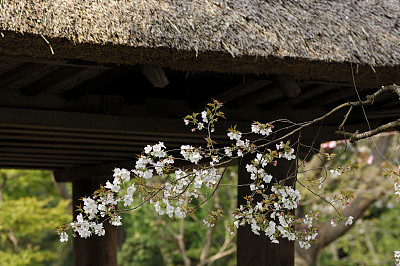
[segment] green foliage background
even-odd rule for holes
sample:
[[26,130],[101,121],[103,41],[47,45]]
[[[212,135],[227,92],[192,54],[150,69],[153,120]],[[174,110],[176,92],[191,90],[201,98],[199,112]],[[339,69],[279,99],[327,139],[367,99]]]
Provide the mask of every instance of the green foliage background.
[[[2,200],[0,203],[0,265],[58,265],[63,266],[72,265],[71,254],[71,244],[59,245],[59,238],[55,233],[55,228],[61,224],[71,221],[71,216],[68,211],[69,201],[61,199],[53,185],[52,177],[48,171],[0,170],[0,174],[3,180],[6,179],[2,191]],[[10,240],[10,235],[13,235],[17,241],[17,249]]]

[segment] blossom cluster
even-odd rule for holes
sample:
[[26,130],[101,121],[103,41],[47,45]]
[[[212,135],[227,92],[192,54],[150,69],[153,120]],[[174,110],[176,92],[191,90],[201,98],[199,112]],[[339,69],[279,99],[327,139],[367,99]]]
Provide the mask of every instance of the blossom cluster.
[[[336,227],[340,221],[344,220],[345,218],[341,216],[340,216],[335,219],[331,219],[331,221],[330,222],[332,227]],[[353,218],[354,220],[353,216],[350,216],[346,219],[345,226],[352,225],[353,223]]]
[[400,196],[400,184],[397,182],[395,182],[394,185],[394,192],[395,190],[394,194]]
[[400,266],[400,251],[394,251],[394,255],[395,263],[396,266]]
[[[77,208],[81,213],[77,215],[76,220],[68,225],[65,225],[58,230],[61,242],[65,242],[69,239],[65,231],[69,228],[71,228],[73,232],[73,236],[79,235],[80,237],[85,238],[89,237],[93,234],[100,236],[105,235],[105,230],[103,226],[103,222],[99,222],[99,217],[103,218],[108,215],[108,220],[112,225],[117,226],[121,225],[121,216],[118,215],[116,211],[116,205],[120,202],[124,202],[124,206],[130,206],[133,201],[133,195],[136,190],[136,184],[127,185],[130,180],[130,171],[125,169],[115,168],[112,182],[107,181],[105,186],[96,191],[92,197],[87,197],[83,198],[83,208]],[[120,192],[125,187],[125,195],[121,196]]]
[[335,169],[330,169],[330,172],[334,178],[335,177],[340,176],[342,174],[347,171],[350,171],[351,169],[351,167],[349,166],[345,167],[339,167]]
[[[263,200],[255,200],[256,197],[247,196],[247,205],[242,205],[235,211],[234,216],[235,220],[231,226],[231,230],[235,228],[249,224],[253,233],[257,235],[263,233],[269,238],[272,243],[279,243],[278,237],[285,238],[292,241],[298,240],[300,247],[306,249],[310,247],[310,242],[314,241],[318,234],[316,230],[312,228],[313,220],[318,216],[314,213],[307,214],[304,218],[297,218],[289,211],[296,208],[298,203],[301,198],[299,191],[287,186],[283,186],[277,184],[271,187],[272,194],[259,193],[263,196]],[[300,231],[295,230],[295,224],[305,224],[307,229]]]
[[251,130],[253,133],[260,134],[264,136],[267,136],[271,134],[274,127],[273,125],[268,123],[264,124],[261,123],[256,121],[251,126]]
[[[266,149],[243,137],[248,134],[260,134],[264,140],[272,133],[274,126],[268,123],[264,124],[257,122],[253,122],[250,133],[243,133],[234,127],[228,128],[227,137],[233,142],[231,146],[216,146],[211,136],[218,119],[224,118],[224,114],[220,111],[222,104],[214,100],[204,111],[184,117],[184,124],[193,125],[192,131],[207,129],[207,148],[188,145],[182,145],[178,151],[168,151],[163,142],[146,146],[143,151],[137,158],[134,169],[130,170],[115,168],[112,182],[108,181],[90,197],[83,198],[83,207],[78,208],[79,214],[74,222],[59,228],[60,242],[68,241],[67,229],[72,229],[73,235],[87,238],[94,234],[100,236],[105,234],[103,223],[107,221],[114,226],[118,226],[122,224],[120,212],[134,209],[145,203],[153,205],[155,212],[161,215],[182,219],[186,217],[188,213],[196,211],[199,206],[190,207],[192,200],[204,195],[212,195],[223,177],[216,167],[246,155],[254,154],[254,159],[245,166],[251,181],[249,185],[251,194],[246,198],[247,204],[238,208],[234,214],[235,220],[230,229],[249,224],[253,232],[258,235],[262,232],[274,243],[279,243],[279,237],[299,241],[299,245],[303,248],[309,248],[310,242],[314,240],[318,234],[316,230],[312,228],[313,221],[318,217],[314,212],[302,218],[294,217],[293,212],[301,198],[300,192],[291,186],[285,186],[283,181],[287,177],[274,177],[268,173],[268,167],[278,166],[280,160],[292,160],[297,158],[289,141],[276,144],[276,150]],[[215,210],[202,222],[211,228],[222,215],[222,210]],[[178,167],[174,164],[177,159],[195,167]],[[305,224],[307,229],[300,231],[295,230],[295,224]],[[136,199],[141,201],[136,206],[132,207]],[[117,205],[126,207],[122,210],[118,210]]]
[[394,194],[400,196],[400,167],[399,165],[398,171],[396,171],[388,169],[387,170],[383,172],[383,176],[390,176],[392,178],[396,178],[396,182],[394,184]]
[[283,158],[282,157],[288,160],[291,160],[296,158],[296,156],[294,154],[294,149],[289,146],[290,142],[285,143],[281,141],[280,144],[276,144],[276,149],[279,150],[283,150],[283,152],[279,152],[278,154],[279,158]]
[[[99,236],[101,236],[105,235],[105,231],[103,227],[103,223],[89,222],[88,220],[84,220],[82,213],[77,216],[77,220],[70,224],[73,231],[78,233],[80,237],[85,238],[90,237],[93,233]],[[65,235],[65,232],[63,232],[63,235]]]

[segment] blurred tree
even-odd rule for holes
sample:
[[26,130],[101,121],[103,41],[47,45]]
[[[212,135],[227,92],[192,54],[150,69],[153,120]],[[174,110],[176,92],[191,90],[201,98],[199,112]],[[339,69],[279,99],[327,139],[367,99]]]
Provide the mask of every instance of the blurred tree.
[[[331,245],[329,250],[324,253],[323,260],[323,265],[336,265],[340,260],[340,265],[375,265],[382,262],[377,255],[372,255],[380,249],[382,257],[387,259],[392,257],[394,246],[383,245],[387,238],[383,237],[381,229],[365,231],[367,225],[379,224],[378,219],[389,219],[381,214],[388,215],[392,212],[379,211],[374,203],[378,200],[385,201],[384,195],[389,194],[393,199],[393,183],[382,175],[385,169],[398,164],[396,149],[399,145],[399,138],[397,134],[386,134],[371,140],[366,140],[353,144],[338,143],[335,149],[329,149],[330,156],[336,157],[332,160],[327,161],[322,157],[315,157],[304,169],[314,169],[299,174],[300,180],[311,187],[315,192],[319,193],[319,189],[314,187],[322,182],[322,187],[329,193],[322,196],[334,204],[331,206],[322,200],[316,200],[306,188],[302,188],[302,192],[305,197],[299,213],[310,208],[320,211],[320,219],[317,225],[319,235],[315,243],[307,250],[301,249],[296,246],[296,265],[311,265],[318,264],[323,248],[327,246],[347,233],[352,226],[345,226],[344,221],[333,227],[330,219],[335,219],[336,213],[333,206],[337,208],[345,218],[352,216],[355,221],[360,219],[355,226],[359,229],[353,230],[344,237]],[[355,198],[346,206],[342,207],[340,198],[346,193],[343,188],[349,189]],[[400,234],[394,228],[386,227],[391,234],[396,236]],[[379,247],[375,245],[373,239],[383,241]],[[349,172],[345,167],[350,164],[354,170]],[[357,230],[364,232],[361,238]],[[383,253],[382,246],[388,247]],[[334,169],[342,169],[342,171],[334,171]],[[325,153],[324,148],[320,153]],[[364,229],[359,226],[363,225]],[[338,258],[346,258],[341,260]]]
[[56,189],[50,172],[46,171],[6,170],[0,170],[0,261],[0,265],[72,265],[71,252],[71,245],[58,245],[59,237],[53,232],[58,224],[71,221],[71,216],[67,209],[69,202],[68,200],[61,199]]

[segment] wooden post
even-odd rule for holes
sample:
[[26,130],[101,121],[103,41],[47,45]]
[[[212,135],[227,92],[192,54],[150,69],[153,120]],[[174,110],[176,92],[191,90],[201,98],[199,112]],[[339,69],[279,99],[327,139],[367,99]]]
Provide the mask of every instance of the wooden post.
[[[261,231],[260,236],[256,235],[251,231],[251,227],[248,225],[244,227],[239,227],[237,235],[237,266],[244,266],[252,265],[263,266],[290,266],[294,265],[294,242],[279,238],[280,244],[272,244],[270,240]],[[294,173],[295,167],[295,162],[282,159],[280,159],[276,167],[270,167],[266,169],[267,172],[277,179],[285,178]],[[239,167],[239,185],[251,183],[250,176],[245,167],[252,160],[254,156],[250,156],[241,160]],[[238,206],[246,204],[246,202],[243,197],[251,194],[249,186],[238,186]]]
[[[117,237],[118,227],[112,226],[109,222],[105,222],[104,225],[106,232],[105,236],[100,237],[96,236],[91,236],[90,238],[84,239],[77,236],[73,241],[74,266],[117,266]],[[104,184],[104,180],[94,179],[88,180],[79,180],[73,181],[73,202],[74,208],[78,205],[84,205],[80,199],[85,196],[90,196],[95,190],[99,188],[100,184]],[[78,213],[74,209],[74,219]]]

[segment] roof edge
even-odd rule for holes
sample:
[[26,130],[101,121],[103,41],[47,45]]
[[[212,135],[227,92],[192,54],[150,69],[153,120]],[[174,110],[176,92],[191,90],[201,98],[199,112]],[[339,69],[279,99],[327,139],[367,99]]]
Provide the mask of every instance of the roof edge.
[[0,40],[0,55],[7,56],[32,57],[57,61],[67,61],[77,64],[91,64],[99,66],[122,66],[154,65],[180,71],[225,73],[238,74],[275,75],[291,75],[297,79],[308,80],[316,80],[342,82],[352,82],[354,74],[355,82],[382,84],[400,83],[400,66],[379,66],[375,67],[359,64],[318,61],[296,58],[288,58],[247,56],[235,57],[228,53],[216,52],[208,52],[196,54],[196,52],[172,49],[167,47],[150,48],[123,46],[125,45],[76,43],[62,38],[47,38],[41,35],[23,34],[10,31],[3,31]]

